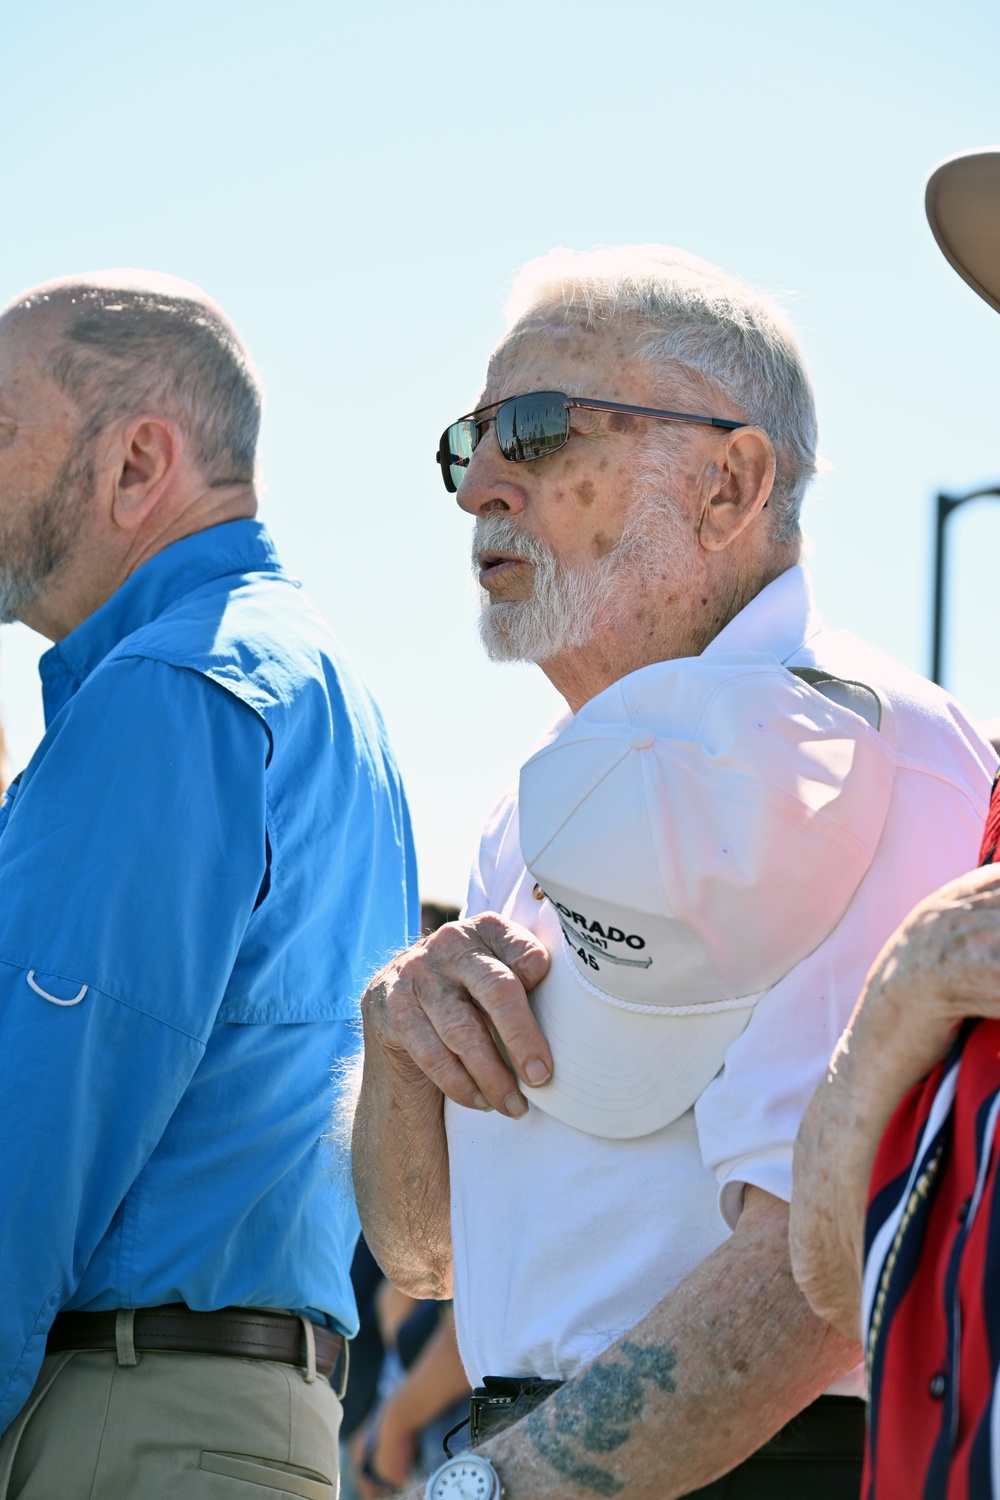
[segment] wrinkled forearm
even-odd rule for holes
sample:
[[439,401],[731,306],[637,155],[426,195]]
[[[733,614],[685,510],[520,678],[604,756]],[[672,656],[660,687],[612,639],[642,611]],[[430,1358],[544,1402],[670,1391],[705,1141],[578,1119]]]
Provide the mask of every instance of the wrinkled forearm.
[[864,1231],[868,1190],[878,1145],[892,1115],[903,1096],[946,1054],[961,1019],[943,1005],[932,974],[909,972],[889,975],[877,965],[867,990],[835,1052],[829,1070],[805,1113],[795,1150],[790,1245],[795,1276],[816,1314],[851,1337],[860,1337]]
[[443,1095],[409,1060],[390,1053],[379,1040],[369,1012],[365,1014],[365,1064],[354,1124],[352,1154],[355,1189],[364,1233],[372,1252],[391,1281],[414,1297],[449,1297],[452,1277],[448,1156],[443,1119]]
[[796,1278],[814,1311],[845,1333],[860,1337],[863,1236],[867,1191],[877,1146],[896,1099],[888,1099],[883,1109],[875,1097],[860,1099],[832,1072],[819,1088],[804,1118],[795,1150],[794,1181],[790,1230],[790,1252]]
[[860,1337],[864,1226],[868,1187],[878,1145],[892,1112],[913,1080],[905,1074],[879,1078],[861,1053],[860,1065],[855,1065],[856,1037],[848,1053],[842,1053],[820,1086],[805,1115],[795,1149],[790,1248],[795,1277],[815,1312],[846,1334]]
[[787,1252],[787,1206],[757,1190],[748,1191],[749,1220],[625,1336],[523,1421],[483,1446],[499,1470],[510,1500],[593,1500],[593,1496],[620,1496],[622,1500],[670,1500],[711,1481],[743,1460],[859,1359],[858,1347],[815,1319],[793,1280]]
[[392,1281],[414,1296],[443,1298],[450,1295],[452,1280],[449,1168],[443,1117],[445,1096],[464,1106],[518,1116],[527,1107],[518,1085],[519,1077],[539,1084],[551,1073],[551,1055],[525,996],[548,969],[548,953],[531,932],[489,912],[466,920],[448,924],[395,957],[368,986],[361,1003],[365,1042],[364,1070],[352,1137],[355,1186],[364,1230],[373,1252]]

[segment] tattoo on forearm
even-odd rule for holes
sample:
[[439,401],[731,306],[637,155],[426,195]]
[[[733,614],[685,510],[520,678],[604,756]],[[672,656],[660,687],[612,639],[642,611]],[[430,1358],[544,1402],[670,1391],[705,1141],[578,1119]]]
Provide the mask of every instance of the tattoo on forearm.
[[652,1384],[665,1394],[673,1393],[676,1356],[670,1348],[624,1342],[617,1358],[593,1365],[559,1391],[526,1419],[524,1429],[539,1454],[560,1474],[596,1494],[610,1497],[619,1494],[625,1483],[612,1472],[579,1456],[574,1450],[576,1444],[590,1454],[609,1454],[628,1441],[645,1408],[644,1381]]
[[570,1449],[544,1422],[539,1412],[534,1412],[526,1420],[530,1437],[538,1453],[559,1473],[581,1487],[601,1496],[614,1497],[623,1487],[623,1482],[601,1467],[576,1459]]

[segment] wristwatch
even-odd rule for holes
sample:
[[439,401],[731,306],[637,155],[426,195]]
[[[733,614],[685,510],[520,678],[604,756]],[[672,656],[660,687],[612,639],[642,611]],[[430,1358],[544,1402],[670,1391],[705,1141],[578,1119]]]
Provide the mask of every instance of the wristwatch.
[[426,1484],[424,1500],[501,1500],[505,1493],[499,1475],[489,1459],[481,1455],[466,1453],[446,1460],[429,1477]]

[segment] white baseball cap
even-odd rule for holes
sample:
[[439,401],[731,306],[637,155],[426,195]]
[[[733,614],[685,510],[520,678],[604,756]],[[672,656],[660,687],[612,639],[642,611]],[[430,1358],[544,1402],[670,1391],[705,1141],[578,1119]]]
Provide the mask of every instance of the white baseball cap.
[[599,1136],[628,1139],[654,1132],[688,1110],[723,1065],[727,1048],[746,1026],[760,997],[828,937],[845,912],[874,855],[886,817],[897,762],[892,741],[848,706],[860,694],[885,707],[877,688],[835,682],[834,701],[764,653],[717,654],[651,665],[620,680],[586,704],[555,739],[524,764],[519,781],[520,847],[541,905],[534,928],[550,950],[551,971],[531,993],[531,1004],[554,1055],[551,1083],[529,1091],[532,1104],[570,1125]]

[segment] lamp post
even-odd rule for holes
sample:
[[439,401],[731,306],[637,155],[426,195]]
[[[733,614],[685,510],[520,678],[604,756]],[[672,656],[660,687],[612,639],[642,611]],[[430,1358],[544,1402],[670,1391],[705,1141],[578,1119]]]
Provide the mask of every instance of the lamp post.
[[957,497],[940,492],[936,497],[936,511],[932,658],[931,677],[935,683],[941,684],[943,667],[943,648],[947,522],[955,510],[967,502],[980,498],[1000,498],[1000,485],[976,490]]

